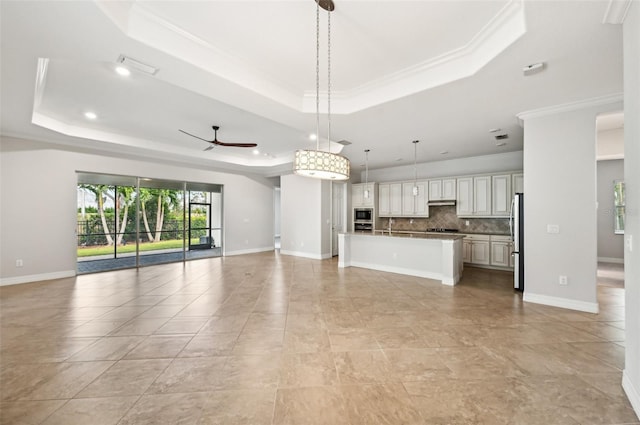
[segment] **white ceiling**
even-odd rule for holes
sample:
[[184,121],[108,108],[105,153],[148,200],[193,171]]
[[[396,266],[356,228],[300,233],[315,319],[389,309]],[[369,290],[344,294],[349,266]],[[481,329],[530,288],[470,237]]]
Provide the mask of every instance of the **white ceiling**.
[[[260,1],[120,1],[51,2],[0,1],[2,25],[2,134],[51,142],[77,149],[182,162],[196,166],[273,175],[289,171],[294,149],[315,147],[308,135],[315,132],[315,4],[312,0]],[[331,14],[332,76],[332,141],[351,141],[348,147],[333,142],[332,149],[350,158],[356,171],[364,161],[363,149],[370,149],[370,169],[413,162],[413,140],[419,139],[418,162],[423,162],[522,150],[522,130],[515,115],[520,112],[622,92],[622,26],[602,23],[609,6],[609,1],[467,1],[335,0],[336,10]],[[219,141],[258,143],[259,155],[248,149],[219,147],[203,153],[206,143],[180,133],[179,128],[212,140],[212,125],[220,125]],[[117,58],[122,54],[160,69],[152,76],[133,69],[129,78],[114,73]],[[326,12],[321,13],[321,102],[325,111],[326,69]],[[543,72],[525,77],[522,68],[537,61],[546,63]],[[495,146],[493,127],[509,135],[505,146]],[[90,109],[99,117],[88,121],[83,114]],[[320,134],[326,138],[326,124],[323,116]]]

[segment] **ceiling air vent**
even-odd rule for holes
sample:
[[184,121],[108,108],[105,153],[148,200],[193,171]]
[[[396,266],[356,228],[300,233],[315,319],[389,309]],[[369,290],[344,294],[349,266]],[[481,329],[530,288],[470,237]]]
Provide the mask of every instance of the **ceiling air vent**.
[[136,69],[147,74],[154,75],[158,72],[158,68],[152,66],[131,58],[124,55],[120,55],[117,60],[117,62],[122,64],[125,66]]
[[504,140],[508,138],[508,134],[501,134],[494,136],[496,140]]
[[340,144],[342,145],[345,146],[351,145],[352,143],[346,140],[342,140],[340,141],[336,142]]

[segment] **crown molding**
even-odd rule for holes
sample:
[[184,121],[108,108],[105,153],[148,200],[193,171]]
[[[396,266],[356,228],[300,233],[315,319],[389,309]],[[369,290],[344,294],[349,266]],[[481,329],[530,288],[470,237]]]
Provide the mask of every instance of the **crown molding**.
[[632,3],[632,0],[609,0],[609,2],[602,21],[603,24],[622,24],[626,17],[628,11]]
[[583,109],[590,107],[605,105],[623,101],[623,94],[621,93],[614,94],[598,97],[586,99],[574,102],[551,106],[523,112],[516,114],[517,117],[521,126],[523,125],[524,121],[541,117]]

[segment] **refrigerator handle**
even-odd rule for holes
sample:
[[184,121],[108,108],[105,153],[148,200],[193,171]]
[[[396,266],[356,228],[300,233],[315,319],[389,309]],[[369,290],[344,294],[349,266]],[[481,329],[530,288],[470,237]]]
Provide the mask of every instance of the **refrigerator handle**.
[[509,219],[509,223],[511,240],[513,241],[514,239],[514,232],[513,225],[514,217],[513,215],[514,211],[515,197],[513,197],[511,202]]

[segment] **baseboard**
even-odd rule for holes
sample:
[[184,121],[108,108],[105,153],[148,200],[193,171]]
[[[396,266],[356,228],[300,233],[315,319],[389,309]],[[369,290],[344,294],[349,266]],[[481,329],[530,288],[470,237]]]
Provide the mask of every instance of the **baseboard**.
[[635,388],[632,383],[625,368],[623,372],[622,386],[637,416],[640,417],[640,388]]
[[569,299],[537,294],[528,293],[525,288],[523,299],[526,303],[527,302],[574,310],[597,314],[599,311],[599,303],[594,303]]
[[624,258],[606,257],[598,257],[597,260],[598,262],[613,263],[620,264],[624,264]]
[[331,258],[331,254],[314,254],[305,252],[293,251],[285,250],[281,249],[279,254],[293,256],[320,260]]
[[224,252],[224,256],[232,256],[249,254],[256,253],[271,251],[273,251],[275,248],[272,246],[268,247],[265,247],[248,249],[244,250],[226,251]]
[[375,270],[386,272],[401,274],[419,277],[432,279],[442,281],[443,277],[441,273],[428,272],[426,271],[413,269],[398,267],[370,263],[354,261],[350,261],[350,266],[354,267],[358,267]]
[[0,278],[0,286],[5,286],[26,283],[51,280],[72,277],[76,276],[76,270],[68,270],[66,271],[61,271],[57,272],[47,273],[32,275],[28,275],[5,278]]

